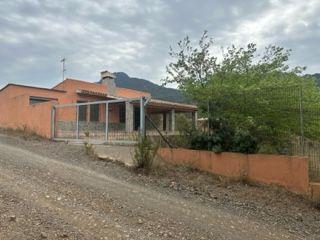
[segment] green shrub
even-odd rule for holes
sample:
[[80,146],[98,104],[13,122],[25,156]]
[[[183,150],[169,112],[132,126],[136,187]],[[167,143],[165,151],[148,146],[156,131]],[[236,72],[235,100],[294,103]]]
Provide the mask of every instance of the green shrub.
[[195,128],[194,124],[193,124],[191,119],[189,118],[184,114],[176,114],[176,127],[179,133],[180,133],[184,135],[190,135],[195,129]]
[[233,152],[250,153],[254,153],[258,151],[259,145],[259,141],[253,136],[249,130],[236,130],[232,127],[229,124],[225,119],[221,118],[209,119],[210,127],[209,132],[194,131],[190,132],[188,137],[186,138],[189,142],[189,148],[199,150],[206,150],[213,151],[218,153],[223,152]]
[[191,148],[190,143],[191,138],[196,132],[196,130],[193,124],[192,123],[191,119],[190,119],[184,114],[177,114],[176,117],[176,129],[180,133],[172,138],[174,146],[179,147]]
[[207,150],[217,152],[229,151],[231,149],[226,145],[224,144],[224,140],[217,134],[212,134],[201,132],[197,132],[192,135],[190,141],[190,145],[192,149],[201,150]]
[[140,137],[139,135],[137,144],[134,149],[134,153],[133,157],[134,163],[136,168],[149,169],[151,168],[156,155],[158,150],[158,145],[154,143],[147,137]]
[[285,137],[279,136],[280,137],[276,137],[270,138],[270,137],[266,140],[264,140],[259,143],[260,147],[259,148],[259,152],[269,154],[275,153],[280,154],[293,154],[293,141],[294,137],[291,137],[291,140],[289,137]]
[[232,147],[233,143],[233,139],[235,132],[233,128],[229,123],[228,121],[223,118],[210,118],[209,121],[210,130],[209,132],[211,136],[210,139],[215,140],[213,141],[212,142],[212,148],[222,149],[220,150],[222,151],[229,151]]
[[231,128],[225,120],[221,119],[210,119],[210,130],[207,132],[195,131],[191,132],[190,136],[187,138],[190,142],[190,148],[200,150],[207,150],[216,152],[229,151],[232,149],[233,140],[234,132],[233,128]]
[[256,153],[258,150],[258,143],[257,139],[250,134],[249,131],[239,130],[235,133],[233,140],[233,147],[232,151],[236,152],[247,153]]
[[87,155],[92,155],[93,153],[93,145],[87,142],[84,142],[85,151]]

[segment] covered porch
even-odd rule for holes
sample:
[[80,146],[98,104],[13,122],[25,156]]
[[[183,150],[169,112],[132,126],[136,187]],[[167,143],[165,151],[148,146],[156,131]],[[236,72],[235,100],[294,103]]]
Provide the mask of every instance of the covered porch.
[[[177,120],[177,116],[182,114],[192,121],[192,122],[196,127],[197,117],[197,107],[193,105],[177,103],[154,99],[151,99],[147,106],[146,110],[146,114],[162,133],[166,135],[174,135],[178,134],[179,124]],[[146,126],[147,134],[152,135],[155,130],[153,126],[151,126],[147,121]]]
[[[195,124],[197,120],[197,110],[196,106],[192,105],[169,102],[155,99],[149,99],[144,97],[135,99],[116,99],[100,100],[102,98],[106,98],[106,96],[99,96],[98,101],[86,101],[82,91],[81,96],[77,103],[62,105],[58,105],[53,108],[54,114],[52,121],[52,128],[53,138],[58,139],[71,139],[87,141],[88,140],[98,140],[107,142],[124,141],[135,141],[142,129],[147,135],[154,136],[159,135],[159,132],[164,135],[173,135],[178,134],[176,126],[176,116],[179,114],[186,114]],[[153,124],[148,121],[145,121],[146,117],[151,120]],[[141,116],[144,118],[141,123]]]

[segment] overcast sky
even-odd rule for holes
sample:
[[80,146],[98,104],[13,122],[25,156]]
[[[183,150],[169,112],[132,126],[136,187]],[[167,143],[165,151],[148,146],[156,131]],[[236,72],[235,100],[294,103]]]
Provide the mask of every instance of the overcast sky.
[[292,65],[308,66],[308,73],[320,72],[320,0],[187,0],[60,0],[0,0],[0,87],[10,82],[22,84],[50,87],[62,79],[60,57],[66,57],[67,76],[92,81],[99,80],[99,72],[103,70],[118,71],[123,71],[132,76],[148,79],[158,83],[165,74],[165,65],[169,62],[168,48],[186,35],[196,40],[201,36],[204,29],[208,30],[210,35],[215,38],[217,46],[226,46],[233,44],[240,46],[252,42],[257,43],[259,47],[264,47],[269,44],[276,44],[293,50],[292,59]]

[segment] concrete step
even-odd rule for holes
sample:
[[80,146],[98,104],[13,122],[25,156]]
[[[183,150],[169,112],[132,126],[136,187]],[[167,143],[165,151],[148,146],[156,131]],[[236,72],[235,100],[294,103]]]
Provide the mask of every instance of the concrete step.
[[133,146],[129,146],[109,145],[94,145],[93,148],[94,153],[99,159],[107,161],[117,161],[122,163],[126,165],[127,166],[132,167],[133,165],[133,161],[132,154],[133,156],[134,147]]

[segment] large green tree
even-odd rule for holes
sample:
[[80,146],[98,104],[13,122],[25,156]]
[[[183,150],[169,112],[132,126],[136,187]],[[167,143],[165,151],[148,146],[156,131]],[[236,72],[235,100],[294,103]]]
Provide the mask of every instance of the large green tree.
[[297,136],[304,134],[309,138],[320,138],[320,115],[319,111],[320,93],[314,78],[307,76],[301,76],[306,67],[290,67],[288,63],[291,51],[275,45],[268,46],[262,51],[258,50],[256,44],[251,43],[244,47],[231,46],[221,50],[221,54],[215,55],[217,48],[213,39],[209,37],[207,32],[204,32],[197,45],[193,45],[189,37],[186,37],[177,43],[177,48],[171,48],[169,53],[173,60],[167,67],[167,77],[163,80],[165,84],[174,83],[198,104],[200,111],[207,114],[209,104],[213,115],[226,118],[236,127],[247,127],[254,126],[256,134],[265,136],[270,133],[273,137],[288,134]]

